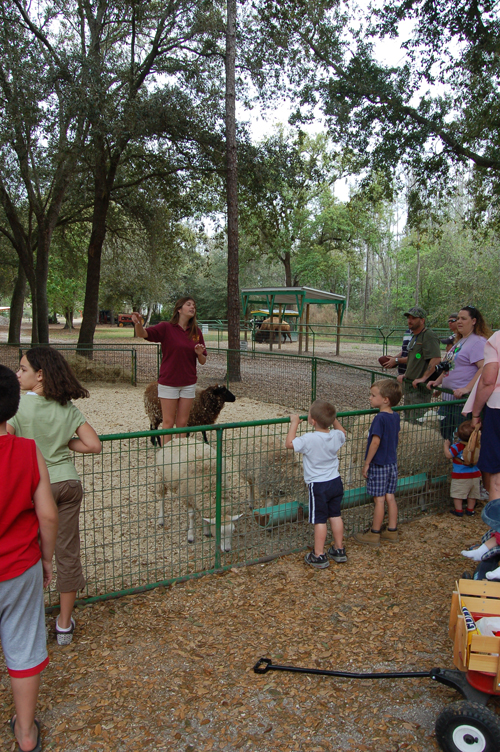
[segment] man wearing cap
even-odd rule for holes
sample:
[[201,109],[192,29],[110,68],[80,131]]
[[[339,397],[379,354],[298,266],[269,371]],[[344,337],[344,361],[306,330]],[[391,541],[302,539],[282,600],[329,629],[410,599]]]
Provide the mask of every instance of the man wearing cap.
[[[419,384],[423,384],[434,371],[435,367],[441,360],[440,344],[436,335],[425,326],[426,311],[418,306],[414,306],[403,314],[407,317],[408,327],[413,335],[408,345],[408,354],[406,358],[393,358],[384,366],[390,369],[401,362],[406,364],[406,373],[397,377],[403,385],[404,399],[404,404],[408,405],[429,402],[429,393],[419,389]],[[422,415],[421,411],[413,410],[406,412],[405,419],[413,423]]]

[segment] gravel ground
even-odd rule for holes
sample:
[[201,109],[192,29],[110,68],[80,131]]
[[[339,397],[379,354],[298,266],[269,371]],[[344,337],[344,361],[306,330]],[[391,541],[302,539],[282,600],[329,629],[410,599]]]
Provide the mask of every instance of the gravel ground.
[[[425,517],[402,526],[403,542],[398,546],[388,544],[375,551],[347,540],[348,563],[317,572],[308,567],[299,553],[264,565],[238,569],[143,594],[77,609],[75,638],[71,647],[58,648],[51,633],[49,640],[50,664],[44,673],[38,711],[45,749],[55,752],[131,752],[165,750],[234,752],[307,751],[433,752],[438,749],[433,734],[435,720],[448,703],[459,699],[456,692],[426,679],[346,680],[273,672],[257,677],[251,668],[261,655],[283,664],[349,670],[426,670],[435,666],[452,668],[452,646],[447,635],[451,594],[457,577],[472,566],[458,553],[465,544],[477,540],[485,528],[479,517],[460,521],[443,514]],[[13,711],[5,669],[0,684],[3,725],[0,742],[5,749],[15,750],[7,723]],[[489,703],[498,712],[498,699]],[[53,617],[47,619],[52,630]]]
[[[425,679],[368,681],[340,680],[276,672],[257,677],[251,667],[261,655],[286,664],[349,670],[427,670],[434,666],[452,667],[452,647],[447,635],[449,607],[454,583],[464,569],[473,569],[458,553],[466,545],[478,540],[485,529],[479,517],[462,521],[445,514],[426,515],[402,526],[402,545],[386,545],[374,551],[347,540],[348,562],[317,573],[305,565],[301,553],[262,565],[241,568],[141,594],[77,609],[78,628],[73,645],[59,649],[52,636],[53,616],[48,617],[50,664],[43,675],[38,714],[43,730],[44,749],[56,752],[167,750],[190,752],[245,750],[249,752],[355,750],[375,752],[432,752],[438,748],[433,735],[434,722],[447,703],[459,699],[455,692]],[[148,427],[142,404],[142,389],[125,385],[89,386],[92,397],[78,405],[99,433],[135,431]],[[269,405],[242,395],[234,405],[225,405],[220,422],[287,416],[291,410],[278,400]],[[5,749],[15,750],[7,722],[13,711],[7,673],[2,669],[0,699],[4,721],[0,742]],[[372,368],[382,348],[368,345],[343,357]],[[498,699],[489,704],[499,710]]]

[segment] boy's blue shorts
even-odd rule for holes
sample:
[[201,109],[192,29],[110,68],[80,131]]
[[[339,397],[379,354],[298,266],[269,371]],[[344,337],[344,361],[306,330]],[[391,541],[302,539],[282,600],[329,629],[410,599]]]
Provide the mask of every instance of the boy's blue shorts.
[[331,480],[319,482],[312,482],[308,484],[309,494],[309,522],[315,524],[325,524],[330,517],[341,517],[341,504],[343,496],[343,485],[340,476]]
[[398,472],[397,463],[386,465],[378,465],[371,463],[368,470],[367,487],[367,495],[375,497],[381,497],[387,494],[394,494],[397,486]]

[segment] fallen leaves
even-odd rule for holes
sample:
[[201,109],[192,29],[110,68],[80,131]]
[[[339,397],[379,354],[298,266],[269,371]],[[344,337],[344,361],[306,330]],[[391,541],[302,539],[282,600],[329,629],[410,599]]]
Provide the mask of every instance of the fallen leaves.
[[[251,668],[260,655],[270,657],[274,663],[353,671],[416,669],[453,665],[447,629],[451,591],[464,566],[459,553],[463,546],[459,531],[442,516],[422,518],[402,527],[403,538],[412,546],[381,547],[379,556],[347,540],[348,564],[333,566],[321,573],[306,568],[301,553],[257,567],[243,568],[142,595],[77,610],[75,639],[69,652],[49,643],[51,662],[43,675],[38,713],[43,723],[43,744],[53,752],[138,752],[212,752],[270,752],[290,752],[307,749],[322,752],[336,748],[354,752],[394,752],[399,749],[426,752],[438,750],[431,733],[438,714],[453,697],[448,689],[425,680],[349,680],[276,672],[260,677]],[[6,719],[12,714],[10,692],[0,690],[0,702]],[[1,748],[9,749],[12,739],[8,727],[0,731]],[[436,523],[432,557],[428,549],[429,529]],[[482,525],[475,517],[467,534],[476,528],[479,539]],[[2,675],[2,687],[8,690],[8,676]],[[456,555],[444,560],[442,554],[456,551]]]

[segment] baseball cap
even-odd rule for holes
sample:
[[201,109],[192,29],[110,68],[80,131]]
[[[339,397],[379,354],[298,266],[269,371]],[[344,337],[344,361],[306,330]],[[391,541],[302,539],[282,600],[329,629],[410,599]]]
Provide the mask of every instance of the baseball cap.
[[488,502],[482,511],[481,516],[482,519],[489,527],[497,532],[500,532],[500,499],[496,499]]
[[456,321],[458,318],[458,313],[450,313],[448,317],[448,321],[451,320],[452,320]]
[[411,316],[425,319],[427,316],[427,312],[422,308],[418,306],[415,306],[411,308],[410,309],[402,315],[407,316]]

